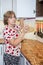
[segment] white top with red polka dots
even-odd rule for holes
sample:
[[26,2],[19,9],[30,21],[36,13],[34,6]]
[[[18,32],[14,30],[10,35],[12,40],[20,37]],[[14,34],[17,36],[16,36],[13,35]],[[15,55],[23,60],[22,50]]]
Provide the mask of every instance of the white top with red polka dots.
[[3,36],[5,40],[5,53],[6,53],[16,56],[20,56],[20,52],[21,44],[19,44],[16,46],[12,46],[9,42],[8,40],[13,38],[17,38],[19,36],[19,32],[20,26],[15,26],[14,29],[8,27],[10,26],[6,25],[4,30],[3,31]]

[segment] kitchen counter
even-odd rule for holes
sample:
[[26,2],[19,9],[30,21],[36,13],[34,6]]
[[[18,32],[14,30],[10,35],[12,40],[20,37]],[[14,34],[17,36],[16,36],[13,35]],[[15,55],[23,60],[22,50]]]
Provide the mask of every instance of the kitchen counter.
[[[22,53],[29,62],[30,60],[31,65],[43,65],[43,42],[40,42],[36,40],[26,39],[25,39],[21,42],[22,44],[21,53],[22,51]],[[0,43],[4,43],[4,39],[0,39]]]
[[29,62],[33,65],[43,65],[43,43],[40,42],[36,40],[34,40],[26,39],[22,41],[22,46],[21,50],[22,54],[26,57],[28,61],[31,61]]
[[2,38],[0,38],[0,44],[4,43],[4,39]]

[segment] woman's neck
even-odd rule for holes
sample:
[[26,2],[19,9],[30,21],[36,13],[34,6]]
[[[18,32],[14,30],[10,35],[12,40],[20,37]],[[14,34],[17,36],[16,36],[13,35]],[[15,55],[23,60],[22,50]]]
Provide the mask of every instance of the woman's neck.
[[10,28],[14,28],[15,25],[10,25],[9,23],[8,27]]

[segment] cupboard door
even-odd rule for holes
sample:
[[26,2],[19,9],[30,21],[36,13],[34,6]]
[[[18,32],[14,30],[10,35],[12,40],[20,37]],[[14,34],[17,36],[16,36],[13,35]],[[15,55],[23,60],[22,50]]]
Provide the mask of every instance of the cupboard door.
[[0,20],[1,18],[1,0],[0,1]]
[[20,56],[20,65],[31,65],[29,61],[28,63],[28,61],[24,56],[22,53]]
[[17,16],[17,0],[12,0],[12,9],[15,13]]
[[0,65],[3,65],[3,46],[4,45],[0,44]]
[[36,0],[17,0],[17,17],[35,17],[35,13],[36,5]]
[[26,65],[31,65],[27,60],[26,61]]
[[12,0],[1,0],[1,19],[3,19],[3,15],[6,11],[11,10],[12,10]]
[[21,53],[20,58],[20,65],[25,65],[24,58],[24,57]]

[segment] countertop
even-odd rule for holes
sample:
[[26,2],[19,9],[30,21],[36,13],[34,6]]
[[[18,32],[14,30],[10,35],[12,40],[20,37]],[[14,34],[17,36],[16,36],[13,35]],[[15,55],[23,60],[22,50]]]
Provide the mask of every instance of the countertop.
[[0,38],[0,44],[3,44],[4,43],[4,39],[2,38]]
[[[24,56],[25,56],[28,61],[30,61],[31,65],[43,65],[43,42],[40,42],[36,40],[26,39],[25,38],[22,42],[21,41],[22,45],[21,51]],[[0,43],[4,43],[4,39],[0,39]]]
[[43,65],[43,43],[40,42],[36,40],[34,40],[26,39],[22,41],[22,46],[21,50],[22,54],[26,57],[28,61],[31,61],[29,62],[33,65]]

